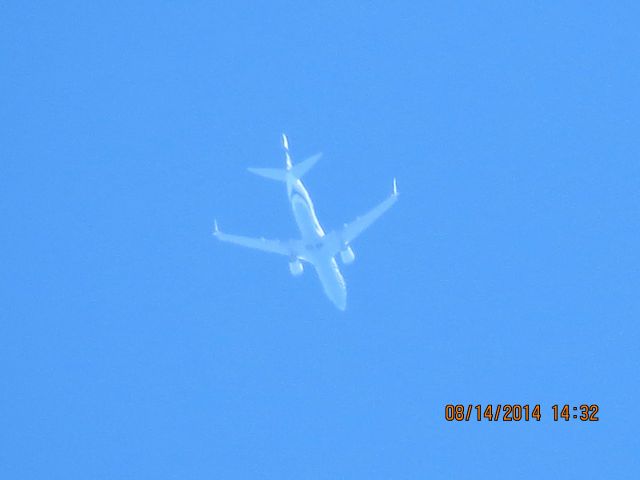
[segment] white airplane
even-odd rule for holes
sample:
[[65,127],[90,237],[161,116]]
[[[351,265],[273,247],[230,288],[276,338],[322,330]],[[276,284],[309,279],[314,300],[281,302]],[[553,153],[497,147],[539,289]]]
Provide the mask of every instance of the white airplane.
[[294,277],[303,273],[303,262],[308,262],[315,268],[326,295],[338,309],[345,310],[347,293],[345,281],[334,257],[339,253],[343,264],[349,264],[354,261],[355,255],[350,245],[352,241],[374,222],[397,201],[398,195],[396,180],[393,180],[393,191],[390,196],[364,215],[356,218],[353,222],[344,225],[342,229],[325,234],[317,218],[312,201],[301,180],[302,176],[319,160],[321,154],[314,155],[296,165],[292,164],[287,136],[282,134],[282,143],[285,150],[286,169],[262,168],[249,168],[249,172],[274,180],[286,183],[288,196],[296,223],[300,232],[301,238],[286,241],[252,238],[224,233],[219,230],[217,221],[214,221],[214,236],[222,241],[268,252],[280,254],[288,257],[290,272]]

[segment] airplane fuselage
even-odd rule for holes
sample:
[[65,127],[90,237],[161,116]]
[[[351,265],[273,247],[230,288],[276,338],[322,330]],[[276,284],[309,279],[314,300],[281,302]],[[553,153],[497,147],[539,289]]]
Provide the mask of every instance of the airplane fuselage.
[[324,249],[322,239],[326,235],[320,224],[310,197],[300,178],[287,182],[288,195],[294,218],[299,229],[304,247],[304,255],[299,258],[313,264],[327,297],[341,310],[345,310],[347,292],[345,282],[333,254]]

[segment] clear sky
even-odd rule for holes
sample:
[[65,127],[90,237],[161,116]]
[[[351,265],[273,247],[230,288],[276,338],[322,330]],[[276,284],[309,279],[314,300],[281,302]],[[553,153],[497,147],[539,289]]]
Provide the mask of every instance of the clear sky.
[[[640,11],[636,2],[302,2],[9,2],[0,8],[0,209],[2,221],[0,355],[0,477],[10,479],[214,479],[639,478],[638,440],[640,167],[639,160]],[[358,260],[343,270],[349,289],[348,309],[341,313],[325,298],[313,271],[291,278],[286,259],[215,242],[211,235],[214,217],[227,232],[285,239],[297,235],[283,186],[245,173],[248,166],[283,166],[280,132],[288,132],[294,161],[321,150],[325,156],[304,179],[324,228],[331,231],[388,196],[395,175],[402,196],[394,208],[353,244]],[[447,404],[542,404],[541,422],[445,422],[443,407]],[[599,404],[599,423],[553,422],[552,404]]]

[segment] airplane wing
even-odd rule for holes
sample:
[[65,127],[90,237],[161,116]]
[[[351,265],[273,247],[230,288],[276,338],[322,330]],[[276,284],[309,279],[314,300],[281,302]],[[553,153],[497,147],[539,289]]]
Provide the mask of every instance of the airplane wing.
[[348,223],[340,230],[329,233],[324,239],[325,246],[331,251],[336,253],[342,250],[345,246],[349,244],[364,231],[370,226],[397,201],[398,195],[396,180],[394,178],[393,187],[393,191],[391,195],[372,209],[363,215]]
[[259,250],[266,252],[280,254],[286,256],[296,256],[300,249],[297,241],[287,241],[273,240],[262,238],[254,238],[229,234],[221,232],[218,228],[217,222],[215,221],[213,235],[221,241],[227,242],[246,247]]
[[396,180],[394,178],[393,187],[393,191],[391,195],[368,212],[349,223],[345,224],[340,234],[340,240],[345,243],[348,244],[357,237],[371,225],[397,201],[398,195]]

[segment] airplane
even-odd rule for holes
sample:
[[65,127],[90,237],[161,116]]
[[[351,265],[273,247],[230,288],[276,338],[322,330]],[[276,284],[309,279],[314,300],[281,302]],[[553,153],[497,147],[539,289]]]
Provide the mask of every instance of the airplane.
[[398,200],[397,182],[394,177],[392,194],[365,214],[346,224],[341,229],[325,233],[317,218],[312,201],[301,179],[317,162],[322,154],[316,154],[297,164],[292,163],[287,135],[282,134],[282,146],[284,146],[286,167],[282,169],[270,168],[248,168],[248,172],[270,179],[286,183],[288,197],[301,238],[284,241],[261,238],[253,238],[223,233],[215,220],[213,235],[219,240],[262,251],[279,254],[288,257],[290,273],[294,276],[302,275],[304,269],[303,262],[311,264],[315,269],[327,297],[338,309],[344,311],[346,307],[347,295],[346,284],[335,258],[339,254],[343,265],[351,264],[356,258],[350,243],[372,224]]

